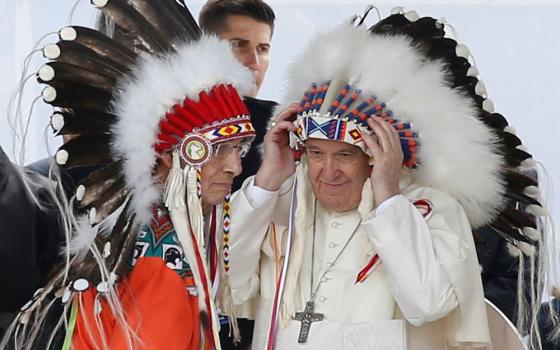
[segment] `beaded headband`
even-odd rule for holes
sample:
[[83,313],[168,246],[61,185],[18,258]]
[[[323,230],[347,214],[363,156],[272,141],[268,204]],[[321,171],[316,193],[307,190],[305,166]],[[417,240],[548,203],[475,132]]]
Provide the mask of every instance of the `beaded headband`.
[[295,122],[296,128],[296,137],[300,144],[311,138],[345,142],[358,147],[371,157],[371,153],[362,138],[362,134],[373,135],[372,131],[367,124],[367,119],[373,116],[378,116],[383,118],[397,130],[399,136],[404,157],[403,166],[413,168],[417,167],[418,133],[414,132],[410,123],[399,121],[387,107],[385,103],[378,101],[377,96],[363,97],[361,90],[347,83],[339,90],[330,80],[320,84],[312,83],[311,88],[305,92],[300,104],[302,111],[298,114]]

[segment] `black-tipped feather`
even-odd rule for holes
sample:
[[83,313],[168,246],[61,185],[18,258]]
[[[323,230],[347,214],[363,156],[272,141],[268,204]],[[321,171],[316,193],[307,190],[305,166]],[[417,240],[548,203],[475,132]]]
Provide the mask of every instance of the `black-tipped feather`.
[[130,66],[124,66],[119,62],[111,60],[109,57],[99,55],[93,50],[75,41],[61,41],[56,44],[60,50],[60,56],[54,60],[56,61],[74,65],[86,69],[98,72],[98,73],[108,77],[112,77],[115,80],[130,71]]
[[99,55],[104,57],[112,61],[116,62],[125,67],[129,67],[134,65],[137,54],[132,50],[120,43],[97,31],[90,28],[78,26],[71,26],[70,28],[76,31],[77,35],[73,41],[78,43],[94,51]]
[[488,124],[498,129],[503,129],[507,127],[509,125],[506,119],[499,113],[492,113],[489,118],[484,120],[488,120]]
[[106,76],[100,72],[91,70],[78,66],[60,62],[54,61],[45,64],[44,66],[48,66],[52,68],[54,72],[54,77],[50,80],[42,80],[40,76],[37,78],[40,83],[61,85],[67,84],[86,85],[92,88],[102,90],[108,94],[111,94],[116,82],[115,78]]
[[429,17],[422,17],[416,21],[404,26],[400,32],[409,36],[413,35],[416,41],[427,41],[444,37],[445,33],[442,23],[438,23],[436,19]]
[[526,187],[533,186],[538,186],[538,181],[532,177],[526,175],[512,170],[510,170],[505,173],[505,178],[508,184],[508,187],[515,191],[522,194]]
[[510,207],[503,211],[501,214],[506,221],[512,226],[521,228],[530,227],[536,229],[537,225],[535,217],[520,210]]
[[57,112],[55,114],[63,115],[64,125],[60,130],[55,130],[58,135],[75,135],[79,134],[84,135],[92,135],[109,134],[111,126],[115,122],[116,118],[113,114],[85,109],[75,109],[71,111],[70,110]]
[[446,79],[450,87],[463,92],[465,96],[471,99],[477,108],[477,118],[487,125],[494,133],[497,153],[502,156],[506,163],[505,167],[501,171],[506,187],[504,197],[507,202],[506,206],[490,225],[495,230],[510,243],[516,246],[521,242],[536,244],[519,230],[525,227],[536,228],[536,220],[532,215],[522,212],[518,208],[531,204],[540,205],[539,201],[524,194],[526,187],[531,186],[536,186],[536,181],[521,174],[516,169],[523,161],[531,158],[530,154],[518,148],[521,144],[521,140],[513,134],[503,131],[508,125],[507,121],[501,114],[488,112],[483,109],[486,96],[481,96],[476,93],[476,88],[479,81],[478,77],[468,75],[471,65],[468,59],[457,55],[457,48],[458,44],[454,39],[445,38],[444,29],[434,18],[427,17],[419,18],[416,22],[411,22],[402,14],[395,14],[384,19],[368,29],[375,34],[400,35],[404,34],[410,37],[414,45],[430,59],[436,59],[447,65]]
[[[105,244],[108,242],[110,246],[109,249],[110,254],[106,259],[106,265],[109,270],[113,270],[118,259],[118,255],[121,248],[122,249],[123,240],[126,239],[125,234],[128,230],[131,219],[131,206],[132,200],[131,202],[129,198],[125,203],[122,211],[118,217],[107,238]],[[136,233],[134,236],[136,237]]]
[[454,56],[456,57],[451,57],[448,61],[448,67],[449,69],[453,74],[454,79],[459,80],[466,76],[471,65],[468,61],[468,60],[462,57]]
[[59,149],[68,152],[68,161],[62,166],[70,168],[77,166],[89,166],[109,163],[111,160],[110,149],[109,145],[110,139],[108,135],[82,135],[70,140],[61,146]]
[[131,268],[130,262],[132,258],[137,237],[137,234],[141,228],[138,224],[135,219],[135,215],[131,215],[128,224],[125,230],[120,236],[113,239],[114,244],[118,244],[118,248],[117,252],[121,253],[118,255],[113,267],[117,276],[122,277],[127,275]]
[[96,214],[93,223],[96,224],[104,220],[113,212],[124,203],[128,193],[125,187],[125,182],[123,177],[113,183],[101,196],[97,198],[91,203],[91,207],[94,207],[96,210]]
[[457,43],[455,40],[448,38],[439,38],[425,42],[422,42],[422,47],[426,48],[426,54],[430,57],[434,59],[443,58],[447,58],[456,57],[456,51]]
[[516,227],[512,227],[502,216],[498,216],[495,221],[488,225],[502,235],[506,235],[515,240],[527,243],[532,244],[532,240],[520,233],[519,229]]
[[497,134],[501,140],[502,143],[508,147],[513,148],[515,148],[521,145],[522,145],[522,143],[520,139],[515,135],[509,132],[505,131],[496,131]]
[[508,165],[512,167],[516,167],[520,166],[522,162],[532,157],[531,154],[519,149],[514,149],[504,146],[502,147],[501,147],[504,154],[505,159]]
[[111,162],[110,164],[90,174],[85,180],[81,182],[81,185],[85,187],[85,193],[83,199],[79,201],[79,208],[89,207],[99,198],[101,197],[116,183],[122,182],[124,177],[121,173],[123,167],[117,162]]
[[103,6],[97,8],[104,13],[103,14],[129,34],[137,37],[142,40],[150,51],[163,52],[172,50],[172,46],[170,40],[171,38],[167,38],[140,13],[125,0],[110,0]]
[[526,205],[536,205],[541,206],[540,202],[536,199],[526,195],[522,193],[516,192],[510,189],[505,193],[505,197],[509,199],[520,203]]
[[476,77],[466,76],[462,78],[464,79],[458,79],[453,83],[455,83],[454,87],[462,90],[468,93],[472,96],[476,95],[475,89],[478,82],[478,80]]
[[200,28],[183,0],[166,0],[165,3],[170,5],[171,11],[176,14],[179,20],[187,30],[188,32],[192,34],[192,37],[198,39],[201,34]]
[[378,34],[389,33],[393,33],[398,32],[398,28],[402,27],[411,23],[403,14],[395,14],[381,20],[371,27],[369,29],[370,32]]
[[191,32],[190,28],[186,27],[177,12],[175,5],[171,4],[175,0],[159,0],[157,3],[149,0],[131,0],[130,3],[137,11],[145,17],[147,21],[160,30],[161,30],[171,43],[176,42],[179,40],[183,42],[192,40],[198,38],[200,33],[196,32]]
[[48,85],[56,89],[56,97],[53,101],[47,102],[53,106],[68,109],[78,108],[101,112],[103,113],[109,109],[112,97],[112,95],[103,90],[97,89],[87,85],[73,82],[67,82],[51,81]]

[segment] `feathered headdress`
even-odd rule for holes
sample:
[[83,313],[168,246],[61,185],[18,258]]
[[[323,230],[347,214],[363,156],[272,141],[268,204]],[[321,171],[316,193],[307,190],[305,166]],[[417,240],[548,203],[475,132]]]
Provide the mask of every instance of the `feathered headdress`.
[[[302,109],[296,120],[296,138],[300,143],[309,138],[318,138],[343,141],[355,145],[368,153],[360,133],[372,134],[365,121],[372,114],[387,119],[399,133],[404,155],[404,165],[413,169],[413,181],[417,184],[436,187],[454,196],[465,209],[471,225],[475,228],[488,224],[501,233],[508,242],[530,253],[529,245],[537,245],[536,216],[544,212],[539,201],[535,180],[523,174],[523,170],[534,163],[530,154],[525,151],[518,137],[513,134],[504,117],[493,111],[493,104],[487,97],[483,83],[477,79],[477,69],[469,63],[468,49],[446,35],[443,23],[431,17],[418,18],[415,12],[405,13],[397,9],[395,13],[369,28],[345,24],[320,35],[301,52],[290,69],[285,104],[298,100]],[[520,205],[529,209],[521,210]]]
[[[50,123],[57,134],[75,136],[56,151],[55,162],[64,167],[97,165],[100,169],[91,174],[77,187],[75,196],[79,208],[88,214],[78,219],[71,218],[75,234],[67,248],[67,261],[22,310],[14,327],[31,324],[24,333],[15,329],[16,343],[22,343],[41,328],[44,317],[56,300],[61,300],[65,308],[60,320],[66,317],[73,299],[81,301],[80,293],[92,288],[105,297],[118,322],[129,331],[130,341],[135,335],[123,316],[116,287],[131,268],[132,253],[139,229],[151,222],[153,206],[165,203],[194,275],[200,310],[209,316],[212,342],[219,348],[217,316],[211,291],[211,282],[205,260],[204,224],[201,203],[200,169],[224,142],[239,139],[252,140],[255,134],[248,111],[240,96],[248,94],[253,87],[253,74],[234,58],[229,44],[211,36],[201,36],[199,28],[183,2],[172,0],[91,0],[93,4],[125,35],[119,40],[114,40],[93,29],[69,25],[59,31],[59,42],[43,47],[43,54],[49,61],[40,68],[37,74],[38,81],[46,85],[42,92],[43,101],[55,107]],[[172,153],[173,164],[164,187],[153,176],[159,154],[165,152]],[[227,230],[229,226],[229,203],[226,197],[224,216],[224,261],[220,264],[223,274],[227,274]],[[227,280],[220,288],[227,295]]]

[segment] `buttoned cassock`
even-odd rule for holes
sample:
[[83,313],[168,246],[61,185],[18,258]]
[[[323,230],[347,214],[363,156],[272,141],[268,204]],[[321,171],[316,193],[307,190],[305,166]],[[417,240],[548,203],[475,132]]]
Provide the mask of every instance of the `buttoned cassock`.
[[[330,213],[318,203],[315,221],[309,194],[298,188],[298,195],[307,197],[307,203],[301,207],[308,207],[307,213],[296,212],[296,216],[303,215],[301,232],[295,232],[282,308],[284,319],[278,331],[275,349],[329,349],[422,350],[488,348],[489,338],[482,288],[470,226],[460,205],[447,194],[431,188],[414,186],[405,178],[401,183],[402,194],[390,198],[374,209],[369,180],[365,183],[360,208],[343,213]],[[256,317],[253,349],[264,349],[271,316],[276,283],[285,253],[292,179],[286,181],[278,192],[268,192],[255,186],[250,177],[232,199],[230,278],[234,299],[244,317]],[[322,281],[317,293],[315,312],[324,314],[324,320],[311,325],[308,343],[297,344],[300,322],[290,319],[298,312],[303,311],[310,295],[312,245],[315,243],[314,266],[314,290],[320,277]],[[355,283],[358,274],[377,253],[381,261],[362,283]],[[424,217],[412,202],[422,199],[431,204],[431,211]],[[355,229],[356,233],[336,262],[337,257]],[[313,221],[317,235],[313,243]],[[371,205],[364,205],[364,200],[371,201]]]

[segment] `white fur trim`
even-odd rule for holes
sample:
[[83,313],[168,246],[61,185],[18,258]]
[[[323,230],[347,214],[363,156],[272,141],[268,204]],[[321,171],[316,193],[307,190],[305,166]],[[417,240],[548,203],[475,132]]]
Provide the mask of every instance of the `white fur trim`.
[[535,216],[538,216],[543,217],[547,216],[547,212],[546,209],[541,206],[531,204],[533,205],[528,205],[526,209],[525,210],[526,212]]
[[456,46],[456,55],[460,57],[462,57],[468,60],[470,56],[470,51],[467,46],[463,44],[460,44]]
[[412,22],[413,22],[417,21],[420,17],[417,12],[412,10],[413,11],[407,11],[404,15],[405,18]]
[[541,196],[540,190],[539,190],[537,186],[529,186],[524,189],[524,194],[525,194],[533,198],[540,198]]
[[487,95],[487,91],[485,85],[482,81],[478,81],[478,82],[475,87],[475,93],[480,96],[484,97]]
[[495,111],[495,109],[493,101],[491,99],[487,99],[483,101],[483,109],[488,112],[490,113],[494,113]]
[[86,189],[84,185],[81,184],[77,187],[76,192],[76,200],[81,202],[85,195]]
[[519,242],[519,248],[523,253],[524,255],[528,256],[532,256],[535,254],[536,250],[535,246],[532,245],[525,242]]
[[524,169],[532,169],[536,167],[537,166],[537,162],[532,158],[528,158],[521,162],[520,167]]
[[60,113],[54,113],[51,117],[51,125],[53,129],[57,132],[61,130],[64,126],[65,124],[63,115]]
[[90,210],[89,215],[83,215],[77,218],[77,226],[74,231],[69,246],[71,256],[72,255],[78,255],[88,250],[92,246],[97,235],[108,236],[115,225],[117,220],[124,209],[126,202],[118,208],[100,223],[97,225],[91,225],[92,215],[95,218],[96,213],[94,208]]
[[60,165],[65,165],[68,160],[69,155],[67,151],[65,150],[58,150],[55,156],[56,160],[56,163]]
[[520,253],[521,252],[519,248],[509,243],[507,243],[507,250],[510,255],[514,257],[519,257]]
[[450,88],[445,79],[447,68],[439,61],[428,61],[413,47],[408,37],[402,36],[372,35],[366,29],[342,25],[328,32],[320,34],[302,51],[290,68],[286,94],[277,110],[281,110],[290,104],[299,101],[312,82],[319,83],[328,80],[347,82],[362,90],[362,95],[376,95],[400,120],[411,122],[420,139],[419,160],[420,166],[413,174],[413,181],[419,185],[435,187],[451,195],[459,201],[464,208],[472,226],[477,227],[489,223],[504,206],[503,198],[505,185],[500,174],[504,161],[496,147],[496,136],[477,118],[478,112],[472,100],[465,97],[463,92]]
[[195,43],[179,45],[176,52],[163,57],[147,56],[141,57],[130,78],[120,83],[113,105],[113,112],[119,117],[113,132],[115,137],[112,146],[114,157],[123,159],[125,180],[132,193],[133,207],[141,224],[147,224],[151,217],[151,206],[162,198],[161,186],[157,185],[152,177],[152,171],[156,163],[157,155],[154,149],[160,119],[176,104],[187,97],[197,101],[199,92],[210,89],[217,84],[232,84],[242,96],[251,93],[253,86],[253,77],[249,70],[236,60],[228,43],[213,37],[204,37]]
[[467,76],[476,77],[479,75],[479,72],[477,67],[476,66],[472,66],[468,69],[467,74]]
[[538,241],[540,238],[540,232],[537,230],[533,228],[529,227],[524,227],[522,230],[523,233],[528,237],[533,240]]
[[89,220],[89,216],[83,215],[77,219],[77,226],[69,245],[71,255],[77,255],[82,252],[88,250],[90,246],[94,243],[95,238],[97,235],[98,231],[97,227],[91,227]]
[[503,130],[504,131],[510,133],[514,135],[517,135],[517,133],[516,129],[512,126],[508,126],[510,125],[506,126]]

